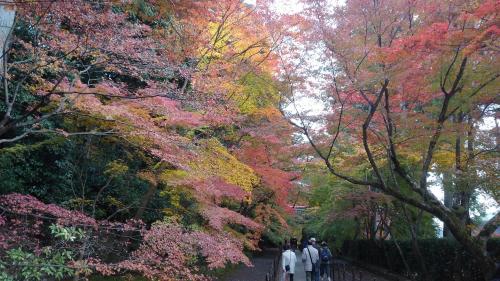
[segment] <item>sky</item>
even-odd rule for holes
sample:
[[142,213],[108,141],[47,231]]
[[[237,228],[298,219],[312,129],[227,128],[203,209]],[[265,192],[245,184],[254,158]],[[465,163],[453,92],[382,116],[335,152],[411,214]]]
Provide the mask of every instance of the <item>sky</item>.
[[0,6],[0,46],[2,46],[0,52],[0,66],[2,63],[4,42],[10,30],[13,23],[15,14],[12,10],[8,10],[3,7],[5,6]]

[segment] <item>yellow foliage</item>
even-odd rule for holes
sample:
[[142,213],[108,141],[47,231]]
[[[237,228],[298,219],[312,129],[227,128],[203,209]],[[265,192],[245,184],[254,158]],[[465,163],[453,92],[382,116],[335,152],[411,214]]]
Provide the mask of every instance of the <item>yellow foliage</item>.
[[433,158],[436,163],[440,168],[451,167],[455,164],[455,155],[454,153],[450,151],[440,150],[441,151],[436,151]]
[[119,161],[111,161],[113,162],[109,162],[106,166],[106,171],[105,169],[104,174],[110,177],[114,177],[125,174],[128,170],[128,166]]
[[200,140],[201,149],[200,154],[201,156],[195,161],[190,162],[189,165],[193,171],[197,176],[202,178],[219,177],[223,179],[227,182],[241,187],[244,191],[251,192],[254,186],[258,184],[259,179],[252,169],[248,166],[241,162],[228,152],[226,148],[216,139]]
[[233,96],[233,98],[237,103],[242,113],[247,114],[257,113],[256,111],[273,108],[276,108],[280,97],[277,89],[274,84],[273,78],[267,74],[258,75],[250,73],[241,78],[239,82],[241,85]]
[[67,203],[69,207],[78,208],[84,206],[91,206],[94,202],[93,200],[81,198],[80,197],[78,198],[70,199]]
[[110,196],[107,196],[105,201],[108,205],[113,206],[117,208],[124,208],[125,206],[125,204],[114,197]]
[[185,171],[181,170],[166,170],[162,172],[159,177],[159,181],[164,184],[167,184],[174,183],[179,180],[186,178],[188,175],[189,174]]
[[170,188],[162,191],[161,191],[160,195],[163,196],[168,196],[169,198],[169,202],[172,206],[172,208],[165,208],[163,212],[170,216],[176,213],[172,210],[178,210],[182,209],[180,202],[181,197],[180,190],[175,188]]

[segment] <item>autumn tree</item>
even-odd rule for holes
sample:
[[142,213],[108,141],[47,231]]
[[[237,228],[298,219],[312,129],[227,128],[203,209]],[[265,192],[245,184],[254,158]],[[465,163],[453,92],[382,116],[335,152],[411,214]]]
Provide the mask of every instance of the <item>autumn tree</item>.
[[[465,1],[439,2],[421,1],[350,1],[346,5],[336,7],[328,1],[306,1],[304,16],[301,22],[295,22],[291,31],[296,32],[297,40],[282,49],[282,78],[287,88],[283,92],[284,115],[301,131],[332,174],[353,184],[369,186],[395,198],[405,204],[427,212],[442,220],[453,235],[482,266],[484,272],[491,273],[494,268],[492,260],[484,254],[485,240],[499,224],[499,214],[495,215],[476,237],[471,236],[468,227],[468,213],[472,191],[481,189],[492,194],[487,179],[496,165],[497,141],[494,130],[480,131],[477,124],[486,116],[497,117],[491,109],[497,107],[498,75],[498,61],[496,53],[498,6],[494,1],[469,2]],[[455,181],[458,208],[448,208],[429,190],[431,173],[436,173],[440,162],[450,156],[456,160],[450,165]],[[297,105],[300,96],[321,96],[327,105],[326,114],[311,117]],[[360,177],[345,167],[366,165],[372,178]],[[321,63],[309,63],[303,56],[313,53]],[[474,186],[472,178],[484,180],[482,186]],[[453,147],[452,153],[441,158],[447,149]],[[406,192],[400,187],[404,183],[411,191]],[[490,163],[482,167],[472,163]],[[348,151],[348,144],[355,144]],[[390,173],[384,173],[386,167]]]
[[[83,239],[69,245],[73,254],[66,267],[106,275],[119,275],[130,272],[161,280],[205,280],[212,271],[232,263],[250,263],[243,250],[258,250],[261,238],[279,241],[287,229],[285,215],[287,190],[297,176],[286,162],[288,155],[275,156],[293,145],[289,140],[291,130],[278,111],[279,96],[273,75],[277,57],[271,52],[280,42],[281,37],[265,24],[266,6],[248,6],[238,0],[216,1],[13,1],[4,7],[16,14],[5,55],[0,114],[0,175],[4,180],[0,182],[2,238],[0,259],[7,258],[4,252],[21,247],[38,257],[40,252],[39,241],[57,242],[47,235],[46,226],[52,223],[86,233]],[[85,225],[63,219],[72,216],[83,218]],[[34,240],[35,244],[23,245],[23,240]],[[172,251],[176,258],[169,258]]]

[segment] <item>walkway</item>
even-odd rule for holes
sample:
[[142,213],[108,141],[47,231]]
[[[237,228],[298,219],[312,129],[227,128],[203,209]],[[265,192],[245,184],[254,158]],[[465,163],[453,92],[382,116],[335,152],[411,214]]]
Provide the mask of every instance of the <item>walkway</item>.
[[267,249],[260,254],[251,258],[251,262],[253,263],[253,267],[241,266],[219,280],[220,281],[265,281],[266,275],[269,272],[274,260],[274,259],[278,252],[277,249]]
[[294,281],[305,281],[306,279],[306,275],[304,270],[304,266],[302,262],[301,255],[302,254],[301,251],[297,250],[295,252],[297,260],[297,262],[295,268]]
[[[252,267],[241,266],[219,280],[220,281],[266,281],[266,273],[270,271],[275,257],[278,251],[274,250],[266,250],[261,254],[252,258],[251,260],[254,266]],[[336,261],[335,274],[334,278],[331,280],[338,281],[388,281],[388,280],[367,271],[354,266],[351,266],[342,261]],[[297,250],[296,253],[297,261],[295,269],[294,281],[306,281],[304,266],[301,259],[301,252]],[[280,275],[277,281],[283,281],[282,276]],[[320,280],[321,281],[327,281],[325,280]]]
[[[335,277],[331,280],[338,281],[388,281],[388,280],[362,269],[352,266],[347,266],[346,262],[339,261],[335,263],[337,264],[336,269],[340,268],[339,272],[335,272]],[[297,250],[296,253],[297,261],[295,269],[294,281],[306,281],[304,266],[301,259],[301,252]],[[326,281],[326,279],[322,280],[319,281]],[[280,281],[283,279],[278,279]]]

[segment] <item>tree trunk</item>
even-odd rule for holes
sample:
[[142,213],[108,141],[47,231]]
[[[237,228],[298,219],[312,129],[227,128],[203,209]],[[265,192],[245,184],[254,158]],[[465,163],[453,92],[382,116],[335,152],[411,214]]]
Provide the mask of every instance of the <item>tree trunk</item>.
[[410,232],[413,252],[418,262],[422,272],[422,280],[426,281],[431,280],[425,262],[425,260],[420,250],[418,242],[418,224],[420,223],[423,212],[422,210],[419,210],[418,218],[414,218],[408,210],[404,204],[402,204],[403,213],[408,223],[408,227]]
[[149,187],[146,193],[143,197],[140,205],[134,217],[134,219],[140,220],[142,217],[147,206],[153,197],[156,192],[157,188],[157,184],[153,183],[149,183]]
[[[475,172],[474,168],[471,169],[470,167],[474,167],[474,157],[475,159],[474,150],[474,146],[475,132],[474,128],[473,119],[471,115],[469,114],[467,121],[468,128],[467,133],[467,157],[466,162],[463,168],[464,169],[464,173],[463,177],[470,177],[472,173],[476,173]],[[470,180],[463,179],[463,190],[461,194],[461,207],[464,211],[462,215],[461,220],[466,224],[470,224],[471,219],[470,216],[470,209],[472,194],[472,189],[471,185]]]
[[[448,171],[444,171],[446,172],[443,172],[443,178],[442,182],[444,194],[444,206],[452,210],[454,198],[453,185],[453,179],[452,175],[453,174]],[[445,224],[443,227],[443,237],[449,238],[453,238],[449,229]]]
[[[469,127],[467,131],[467,158],[465,162],[462,153],[464,142],[462,139],[463,131],[462,127],[464,122],[465,114],[460,111],[453,119],[453,120],[457,127],[455,143],[455,181],[456,197],[454,201],[453,208],[457,212],[460,219],[464,225],[468,224],[470,221],[469,212],[470,206],[470,202],[472,195],[469,189],[468,168],[473,156],[472,146],[473,140],[472,127]],[[473,126],[470,116],[468,117],[468,126]]]
[[405,267],[406,272],[409,273],[411,272],[411,269],[401,248],[397,240],[393,235],[393,240],[395,245],[402,260]]
[[486,256],[485,247],[486,240],[477,240],[471,236],[462,222],[457,216],[452,213],[436,208],[433,214],[444,222],[448,227],[450,231],[454,237],[476,261],[485,275],[485,280],[489,280],[492,275],[493,275],[496,268],[495,263],[490,257]]

